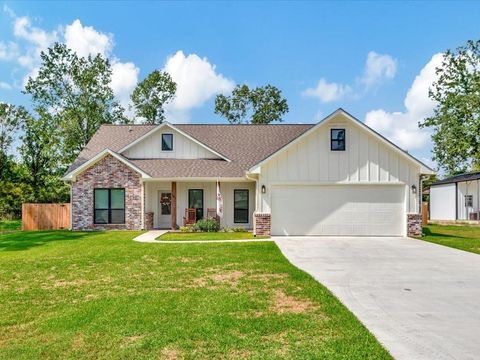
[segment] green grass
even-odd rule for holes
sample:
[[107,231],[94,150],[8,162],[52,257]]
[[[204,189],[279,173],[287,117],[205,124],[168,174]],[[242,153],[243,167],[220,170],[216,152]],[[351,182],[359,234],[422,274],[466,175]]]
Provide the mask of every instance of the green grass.
[[476,226],[471,226],[465,225],[461,226],[445,225],[431,225],[423,227],[423,233],[426,235],[420,239],[438,244],[443,245],[462,250],[480,254],[480,227]]
[[8,232],[19,231],[21,228],[21,220],[0,220],[0,234],[3,234]]
[[268,237],[256,237],[250,232],[199,232],[193,233],[171,232],[167,232],[159,237],[158,240],[167,241],[197,240],[227,240],[250,239],[263,239]]
[[90,232],[47,231],[43,232],[17,232],[0,236],[0,359],[111,359],[236,358],[277,359],[290,358],[315,359],[391,359],[389,355],[359,321],[326,289],[305,273],[292,266],[283,256],[274,243],[184,244],[146,244],[131,241],[141,232]]

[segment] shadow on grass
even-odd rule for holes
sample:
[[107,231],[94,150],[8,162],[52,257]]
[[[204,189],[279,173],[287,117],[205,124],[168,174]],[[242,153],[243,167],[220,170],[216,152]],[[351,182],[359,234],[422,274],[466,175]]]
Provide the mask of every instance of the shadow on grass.
[[428,228],[424,227],[422,231],[426,236],[437,238],[455,238],[466,239],[470,237],[467,237],[459,235],[451,235],[443,233],[433,232]]
[[0,236],[0,251],[19,251],[31,249],[31,248],[45,245],[52,242],[61,241],[69,241],[82,239],[87,236],[91,237],[102,234],[104,232],[75,232],[64,230],[51,230],[49,231],[20,231],[3,235]]

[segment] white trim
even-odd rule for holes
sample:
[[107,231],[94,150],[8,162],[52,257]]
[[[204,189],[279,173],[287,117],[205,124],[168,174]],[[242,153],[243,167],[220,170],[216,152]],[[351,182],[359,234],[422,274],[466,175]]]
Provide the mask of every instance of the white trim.
[[243,177],[231,177],[227,178],[219,177],[183,177],[161,178],[154,178],[150,177],[143,180],[146,182],[169,182],[173,181],[180,182],[218,182],[216,181],[225,182],[254,182]]
[[421,167],[421,174],[436,174],[433,170],[411,155],[404,151],[368,126],[345,111],[340,108],[309,129],[293,140],[260,162],[249,169],[249,173],[259,173],[262,166],[273,158],[284,152],[290,147],[294,145],[315,131],[321,126],[327,123],[339,114],[343,115],[352,122],[358,126],[364,129],[372,135],[376,137],[384,144],[388,146],[407,159],[414,162]]
[[400,181],[393,182],[381,181],[372,182],[364,181],[342,181],[338,182],[316,181],[307,182],[303,181],[297,182],[290,182],[271,182],[269,186],[330,186],[334,186],[338,185],[343,186],[360,186],[358,185],[372,186],[379,185],[384,186],[388,185],[389,186],[409,186],[405,183]]
[[166,126],[176,131],[190,140],[209,151],[223,159],[231,163],[231,160],[227,158],[223,155],[212,149],[206,145],[184,132],[177,128],[173,125],[168,122],[163,122],[163,123],[154,128],[148,132],[127,145],[118,151],[118,153],[122,153],[128,149],[142,141],[146,138]]
[[110,155],[117,159],[137,172],[145,179],[151,178],[149,175],[120,155],[107,148],[92,158],[81,165],[64,176],[62,180],[74,180],[75,176],[79,174],[105,157],[105,156]]

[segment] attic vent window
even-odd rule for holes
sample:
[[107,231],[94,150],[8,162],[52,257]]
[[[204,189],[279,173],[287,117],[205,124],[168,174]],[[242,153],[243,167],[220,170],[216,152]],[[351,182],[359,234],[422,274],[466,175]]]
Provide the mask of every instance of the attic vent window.
[[345,151],[346,136],[345,135],[345,129],[331,129],[331,150],[334,151]]
[[173,151],[173,134],[162,134],[162,151]]

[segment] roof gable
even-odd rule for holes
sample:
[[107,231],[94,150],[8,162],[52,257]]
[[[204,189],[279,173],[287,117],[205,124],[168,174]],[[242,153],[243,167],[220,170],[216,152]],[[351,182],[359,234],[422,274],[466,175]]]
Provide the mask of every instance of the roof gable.
[[421,172],[424,174],[434,174],[435,172],[425,164],[397,146],[393,143],[347,112],[340,108],[309,129],[299,136],[293,139],[278,150],[276,152],[265,158],[250,168],[249,171],[253,173],[259,172],[260,168],[268,162],[299,142],[309,135],[330,122],[333,122],[340,117],[349,121],[354,125],[361,128],[373,136],[379,141],[387,146],[403,157],[421,167]]

